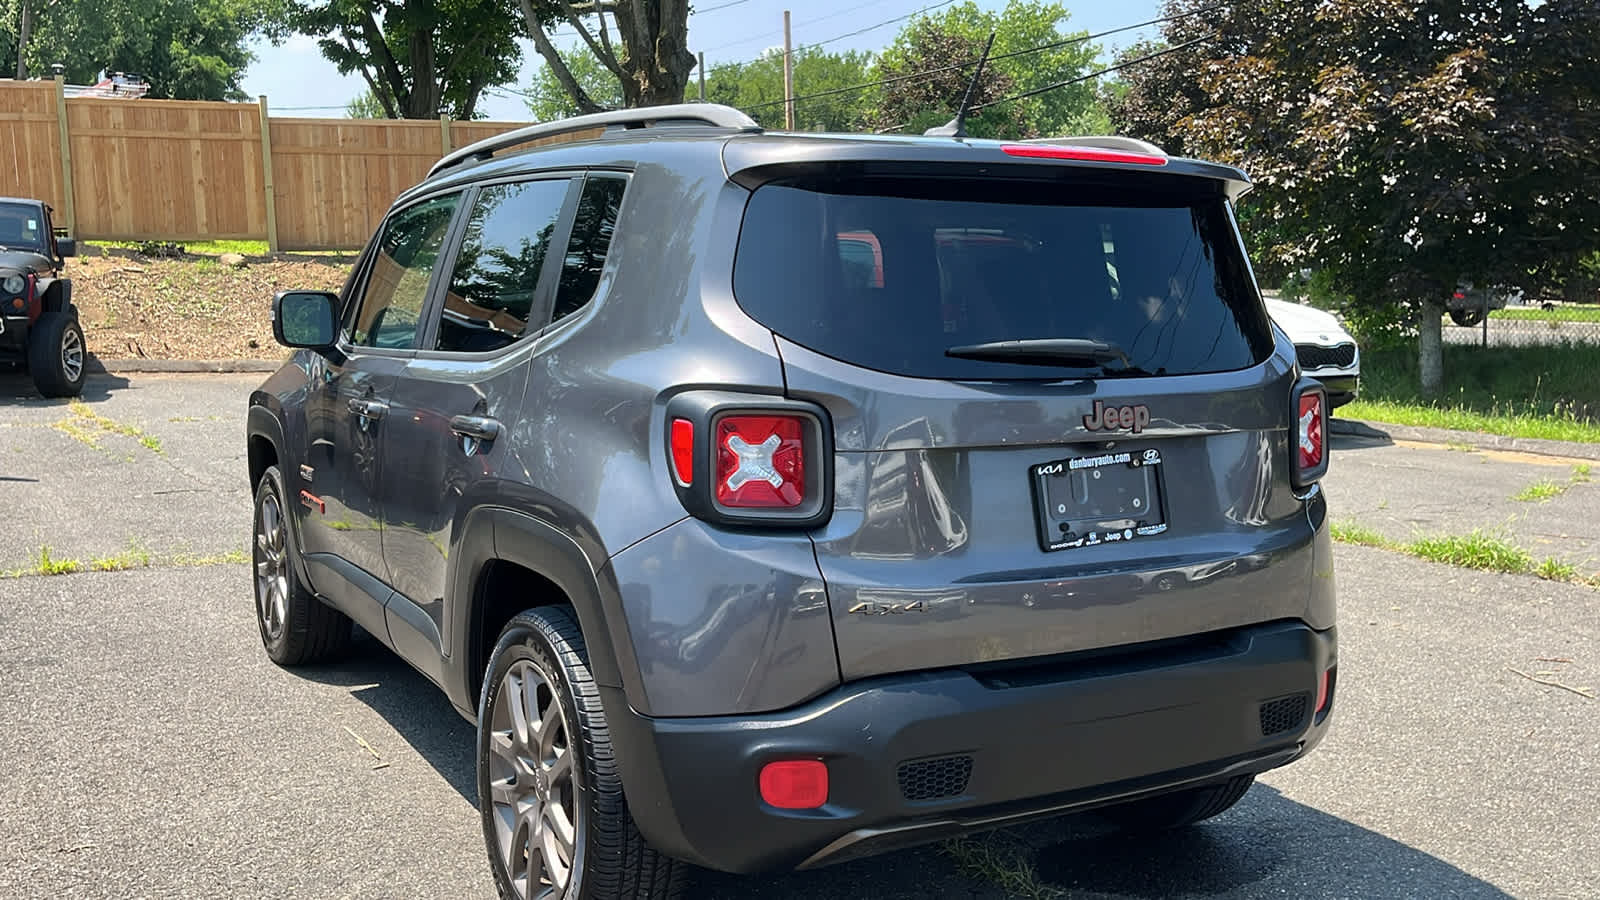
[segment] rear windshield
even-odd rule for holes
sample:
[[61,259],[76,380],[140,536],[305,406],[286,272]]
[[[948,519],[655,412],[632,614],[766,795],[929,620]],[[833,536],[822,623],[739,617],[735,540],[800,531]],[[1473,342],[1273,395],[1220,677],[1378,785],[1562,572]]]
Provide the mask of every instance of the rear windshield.
[[[1271,332],[1222,196],[1211,194],[1133,193],[1079,185],[968,181],[851,180],[786,181],[758,187],[748,203],[738,247],[734,284],[737,301],[748,314],[783,337],[821,353],[859,366],[909,376],[961,380],[1049,379],[1124,372],[1171,375],[1237,370],[1259,364],[1271,351]],[[991,342],[1051,338],[1085,338],[1110,344],[1127,354],[1127,362],[1041,366],[946,357],[945,349]]]

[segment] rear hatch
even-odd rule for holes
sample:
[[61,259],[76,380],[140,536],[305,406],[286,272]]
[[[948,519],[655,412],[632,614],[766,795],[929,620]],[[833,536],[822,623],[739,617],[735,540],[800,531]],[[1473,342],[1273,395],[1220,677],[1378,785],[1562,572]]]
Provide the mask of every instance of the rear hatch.
[[1042,163],[1034,176],[985,177],[968,166],[944,174],[925,166],[902,175],[889,165],[790,170],[756,187],[748,202],[737,252],[734,287],[740,307],[775,333],[790,397],[820,403],[830,414],[835,448],[834,512],[814,537],[845,677],[1020,659],[1170,638],[1306,614],[1312,571],[1312,527],[1290,477],[1295,369],[1290,346],[1276,339],[1246,261],[1223,180]]

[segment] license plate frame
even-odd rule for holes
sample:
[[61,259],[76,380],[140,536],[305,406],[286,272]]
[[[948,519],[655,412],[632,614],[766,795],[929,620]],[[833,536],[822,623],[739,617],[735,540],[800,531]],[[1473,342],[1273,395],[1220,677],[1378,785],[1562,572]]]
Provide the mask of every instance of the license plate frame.
[[1161,534],[1169,529],[1167,497],[1164,489],[1163,462],[1159,448],[1141,448],[1072,456],[1030,466],[1028,472],[1033,497],[1036,529],[1042,551],[1052,552],[1126,542]]

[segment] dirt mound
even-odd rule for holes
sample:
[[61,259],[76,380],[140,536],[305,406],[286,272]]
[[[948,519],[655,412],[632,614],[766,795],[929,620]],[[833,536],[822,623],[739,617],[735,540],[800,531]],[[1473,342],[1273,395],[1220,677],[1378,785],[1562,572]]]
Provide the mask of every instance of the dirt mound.
[[233,268],[211,257],[147,258],[134,255],[101,255],[68,260],[67,270],[90,352],[102,358],[142,358],[188,360],[246,359],[281,359],[287,352],[273,340],[270,317],[271,299],[276,292],[291,289],[339,290],[349,272],[349,260],[285,257],[251,258],[244,267]]

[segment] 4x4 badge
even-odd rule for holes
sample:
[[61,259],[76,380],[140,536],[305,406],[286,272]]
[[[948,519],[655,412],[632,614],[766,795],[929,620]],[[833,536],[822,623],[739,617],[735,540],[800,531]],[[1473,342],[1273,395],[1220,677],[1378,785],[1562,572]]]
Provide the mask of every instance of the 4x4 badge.
[[1147,406],[1142,404],[1118,406],[1106,406],[1101,400],[1094,402],[1092,414],[1083,417],[1084,426],[1090,430],[1115,430],[1130,429],[1133,434],[1140,434],[1152,419]]

